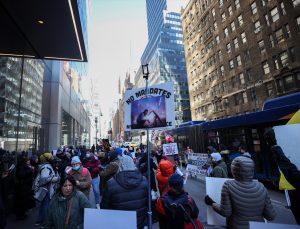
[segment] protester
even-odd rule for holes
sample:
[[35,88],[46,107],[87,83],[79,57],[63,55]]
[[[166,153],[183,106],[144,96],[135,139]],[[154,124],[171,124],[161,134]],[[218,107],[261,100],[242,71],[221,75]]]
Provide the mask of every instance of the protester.
[[35,196],[41,203],[40,208],[39,206],[39,211],[37,220],[35,224],[36,226],[43,225],[45,219],[47,215],[48,207],[50,201],[55,193],[55,191],[58,185],[60,178],[58,173],[56,173],[51,164],[52,157],[52,153],[47,152],[45,153],[44,153],[40,156],[40,160],[41,164],[40,163],[38,174],[34,182],[34,186]]
[[137,170],[134,164],[133,160],[129,161],[131,162],[121,165],[123,171],[119,172],[108,181],[103,193],[103,196],[101,204],[101,209],[125,210],[130,211],[137,211],[137,229],[143,229],[147,222],[148,197],[148,191],[146,178]]
[[26,211],[35,207],[35,201],[33,197],[33,193],[34,194],[32,189],[34,172],[29,166],[29,162],[28,158],[24,155],[19,155],[18,158],[18,162],[17,164],[15,178],[16,178],[15,191],[15,208],[16,218],[19,220],[23,220],[27,217],[26,212]]
[[65,152],[60,149],[58,149],[56,153],[56,155],[60,160],[58,164],[58,171],[61,177],[65,176],[65,171],[68,166],[71,166],[70,159],[67,157],[66,152]]
[[163,216],[165,220],[159,226],[160,229],[182,229],[187,227],[186,223],[187,224],[193,225],[191,221],[193,219],[193,223],[197,225],[197,228],[203,228],[199,220],[197,220],[199,212],[199,210],[194,201],[183,188],[183,177],[178,174],[172,174],[168,179],[169,189],[167,193],[158,199],[156,207],[159,216]]
[[[154,170],[157,170],[157,166],[154,162],[152,157],[150,157],[150,174],[151,190],[154,190],[152,191],[157,192],[157,188],[155,179],[155,175]],[[143,176],[145,176],[148,180],[148,164],[147,155],[145,152],[144,154],[140,160],[138,166],[139,171],[141,172]]]
[[242,156],[245,156],[251,158],[251,154],[247,151],[247,149],[246,145],[240,145],[239,147],[239,151],[240,151]]
[[228,177],[227,167],[224,161],[223,161],[220,153],[212,153],[211,156],[213,168],[212,172],[210,174],[211,177],[215,177],[226,178]]
[[207,158],[209,158],[207,162],[203,165],[203,169],[207,169],[207,176],[211,176],[211,174],[213,170],[213,166],[212,161],[210,157],[210,156],[212,153],[216,153],[217,152],[215,148],[212,146],[208,146],[206,150],[209,157]]
[[168,179],[174,172],[174,166],[171,161],[163,159],[162,159],[158,166],[156,173],[156,176],[158,184],[158,188],[161,196],[168,191]]
[[295,189],[296,190],[289,190],[289,195],[291,203],[291,210],[298,224],[300,224],[300,172],[294,164],[287,158],[282,149],[277,143],[276,137],[273,129],[268,129],[264,135],[264,136],[269,146],[271,147],[272,155],[281,171],[284,175],[287,180]]
[[108,155],[108,159],[109,163],[108,164],[105,168],[105,169],[99,172],[100,178],[100,185],[101,189],[100,190],[100,194],[102,195],[104,188],[105,190],[106,182],[111,178],[118,172],[119,168],[119,160],[117,155],[118,155],[116,151],[110,151]]
[[84,208],[92,208],[88,200],[85,195],[81,192],[76,190],[76,182],[73,176],[68,175],[62,179],[61,178],[60,186],[57,192],[51,201],[49,205],[48,214],[47,219],[45,224],[45,228],[53,228],[57,229],[70,228],[70,229],[77,228],[83,228],[84,214]]
[[234,229],[249,229],[249,221],[264,221],[264,217],[267,220],[273,220],[276,214],[271,203],[267,190],[262,183],[253,180],[254,170],[254,164],[253,160],[247,157],[239,156],[232,161],[231,169],[234,179],[235,180],[226,180],[222,188],[221,201],[220,205],[216,203],[207,195],[205,198],[205,203],[212,206],[215,211],[226,218],[227,228]]
[[74,156],[71,161],[71,163],[72,169],[68,171],[68,174],[74,177],[76,183],[76,187],[77,189],[85,194],[88,199],[89,197],[89,195],[92,181],[90,172],[89,172],[87,168],[83,167],[81,162],[78,156]]
[[91,175],[92,181],[92,186],[95,199],[96,206],[99,207],[100,201],[100,191],[99,187],[100,183],[99,170],[100,161],[91,153],[87,152],[85,155],[83,166],[88,169]]

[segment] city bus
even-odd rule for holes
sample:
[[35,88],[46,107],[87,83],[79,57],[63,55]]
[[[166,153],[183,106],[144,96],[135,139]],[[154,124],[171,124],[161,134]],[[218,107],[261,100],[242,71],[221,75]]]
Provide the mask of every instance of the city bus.
[[169,132],[174,138],[174,142],[178,142],[179,151],[183,151],[188,145],[196,153],[206,153],[206,148],[210,145],[216,148],[222,146],[230,152],[229,157],[232,161],[234,155],[238,155],[238,147],[241,145],[246,145],[255,162],[256,170],[256,178],[263,181],[277,182],[279,177],[277,166],[271,155],[270,149],[267,145],[263,137],[263,135],[266,129],[274,126],[285,125],[289,120],[300,108],[300,92],[268,100],[264,103],[262,111],[211,121],[194,121],[186,123],[179,127],[169,131]]

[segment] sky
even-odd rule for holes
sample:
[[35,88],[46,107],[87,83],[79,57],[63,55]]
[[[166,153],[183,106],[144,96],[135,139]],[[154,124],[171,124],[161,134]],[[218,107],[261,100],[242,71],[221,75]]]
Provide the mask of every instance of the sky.
[[91,0],[90,11],[89,34],[89,74],[94,78],[93,83],[97,85],[100,92],[100,103],[103,115],[103,122],[111,119],[111,111],[117,107],[116,102],[118,98],[118,81],[119,77],[124,80],[127,71],[131,71],[131,82],[135,81],[133,71],[137,70],[140,64],[140,58],[147,43],[146,2],[146,0]]

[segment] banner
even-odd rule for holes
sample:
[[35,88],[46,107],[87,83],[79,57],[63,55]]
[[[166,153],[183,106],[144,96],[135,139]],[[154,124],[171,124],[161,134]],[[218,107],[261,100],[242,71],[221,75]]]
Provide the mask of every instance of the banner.
[[171,128],[175,128],[175,108],[173,88],[173,83],[169,82],[163,84],[150,86],[148,95],[146,96],[146,88],[132,89],[126,91],[124,97],[124,128],[127,132],[133,129],[160,128],[165,128],[163,127]]
[[163,144],[163,155],[167,156],[172,155],[178,154],[178,150],[177,143],[171,143],[167,144]]
[[208,161],[208,154],[194,153],[189,153],[188,156],[187,166],[186,171],[194,175],[198,174],[205,175],[206,175],[206,169],[204,169],[202,168],[204,164]]

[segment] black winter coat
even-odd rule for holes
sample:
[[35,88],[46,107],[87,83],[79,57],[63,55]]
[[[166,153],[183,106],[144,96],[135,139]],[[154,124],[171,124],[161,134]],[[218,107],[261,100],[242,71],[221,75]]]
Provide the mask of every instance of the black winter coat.
[[114,177],[107,181],[107,185],[104,191],[102,200],[101,204],[101,208],[106,209],[120,210],[137,211],[137,228],[142,228],[146,225],[147,221],[147,208],[148,198],[147,181],[138,170],[133,171],[123,171],[118,173]]

